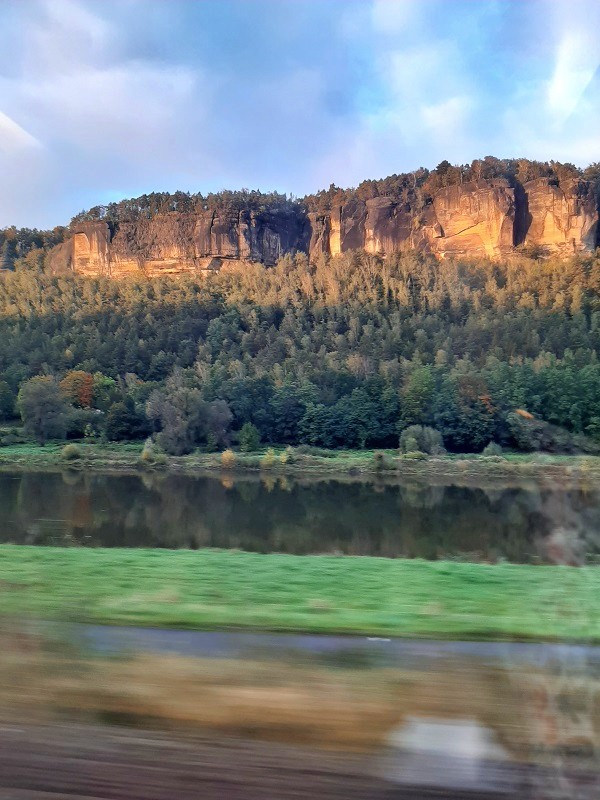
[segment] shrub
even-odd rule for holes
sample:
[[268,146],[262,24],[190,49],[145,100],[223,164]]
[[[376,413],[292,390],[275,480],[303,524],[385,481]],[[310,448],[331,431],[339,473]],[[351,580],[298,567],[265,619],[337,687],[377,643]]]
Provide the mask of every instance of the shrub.
[[137,412],[131,398],[125,399],[127,400],[114,403],[106,415],[105,420],[105,433],[108,440],[113,441],[140,439],[146,437],[150,432],[149,425],[147,419]]
[[11,446],[17,444],[23,443],[26,441],[23,437],[13,433],[8,433],[0,439],[0,446]]
[[280,455],[279,459],[281,464],[284,465],[294,463],[295,456],[294,449],[288,445],[284,451]]
[[295,455],[304,455],[325,458],[336,458],[337,454],[335,450],[320,447],[312,445],[302,444],[296,447],[294,451]]
[[154,462],[154,454],[148,449],[145,446],[140,455],[139,460],[142,464],[147,465],[152,465]]
[[501,446],[495,442],[490,441],[487,446],[483,449],[482,454],[484,456],[501,456],[503,451]]
[[103,417],[102,413],[91,409],[87,409],[73,408],[68,411],[66,417],[66,437],[69,439],[80,439],[88,436],[88,438],[98,435],[102,423]]
[[410,452],[403,453],[401,457],[405,459],[418,460],[427,460],[427,454],[421,451],[408,451]]
[[268,449],[262,458],[260,462],[261,469],[272,469],[275,465],[276,460],[276,456],[275,452],[272,447]]
[[531,419],[517,411],[507,414],[506,420],[510,436],[510,443],[525,452],[544,451],[558,454],[591,453],[598,453],[600,448],[597,442],[581,434],[573,434],[563,428],[535,418]]
[[219,448],[219,441],[217,436],[213,433],[209,432],[206,437],[206,444],[204,449],[208,453],[216,452]]
[[403,442],[401,439],[401,449],[403,453],[410,452],[414,452],[419,450],[419,446],[418,442],[416,438],[411,436],[407,436]]
[[228,447],[221,455],[221,464],[223,468],[229,469],[234,468],[236,461],[236,457],[234,452]]
[[66,445],[62,448],[61,455],[62,459],[68,461],[74,461],[79,459],[83,456],[80,448],[75,444],[71,443]]
[[388,470],[393,468],[393,464],[389,460],[384,452],[376,451],[373,455],[373,457],[375,468],[378,471]]
[[400,438],[400,449],[402,453],[415,452],[419,451],[426,454],[437,455],[444,453],[443,441],[440,432],[433,428],[427,426],[413,425],[402,431]]
[[242,427],[239,434],[239,438],[240,450],[243,452],[254,452],[258,450],[260,443],[260,433],[257,427],[250,422],[246,422]]
[[156,450],[153,440],[149,437],[145,443],[139,458],[139,465],[148,468],[162,466],[167,463],[167,459],[164,453]]

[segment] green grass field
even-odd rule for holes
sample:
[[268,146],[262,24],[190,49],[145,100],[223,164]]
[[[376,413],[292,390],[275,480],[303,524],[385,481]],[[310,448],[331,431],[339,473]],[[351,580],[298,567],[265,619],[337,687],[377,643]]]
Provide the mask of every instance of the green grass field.
[[238,629],[486,639],[574,639],[600,642],[600,569],[509,565],[492,566],[450,562],[431,562],[358,557],[263,555],[232,551],[184,551],[108,549],[70,549],[0,545],[0,613],[7,617],[21,616],[96,623],[206,629]]

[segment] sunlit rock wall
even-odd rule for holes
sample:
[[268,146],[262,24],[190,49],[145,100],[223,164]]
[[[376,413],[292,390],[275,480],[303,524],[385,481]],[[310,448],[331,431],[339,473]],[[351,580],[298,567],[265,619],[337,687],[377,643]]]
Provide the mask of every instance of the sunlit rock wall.
[[467,182],[443,188],[425,203],[411,205],[383,195],[362,201],[355,197],[323,213],[283,210],[260,212],[220,210],[186,214],[171,212],[120,223],[112,230],[106,222],[84,222],[75,227],[71,239],[51,251],[48,260],[51,271],[120,277],[131,275],[163,275],[204,272],[219,269],[228,262],[258,262],[272,266],[282,254],[306,252],[312,259],[358,249],[383,256],[410,250],[427,252],[441,258],[450,256],[499,257],[512,253],[520,245],[537,248],[541,254],[569,254],[594,250],[598,243],[598,206],[591,184],[579,179],[560,185],[555,179],[544,178],[513,185],[503,178]]

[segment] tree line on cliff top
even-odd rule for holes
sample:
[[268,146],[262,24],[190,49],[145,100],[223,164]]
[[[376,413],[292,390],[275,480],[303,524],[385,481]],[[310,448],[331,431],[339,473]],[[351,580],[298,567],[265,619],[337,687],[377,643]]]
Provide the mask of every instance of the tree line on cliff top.
[[220,273],[201,278],[114,281],[44,274],[43,260],[33,251],[0,277],[0,413],[5,419],[20,411],[30,433],[42,442],[49,438],[140,439],[151,436],[168,452],[223,448],[237,441],[242,430],[265,443],[330,447],[396,447],[401,435],[419,450],[439,441],[450,451],[479,452],[491,443],[528,450],[541,448],[559,451],[596,450],[600,439],[600,257],[591,255],[562,260],[517,258],[508,262],[446,260],[441,262],[414,253],[385,259],[356,251],[310,263],[305,255],[285,256],[273,269],[251,264],[235,273]]
[[196,213],[210,211],[233,213],[245,211],[257,214],[280,213],[291,215],[303,215],[308,212],[325,213],[335,206],[353,199],[366,200],[377,197],[389,197],[399,203],[407,203],[417,212],[429,204],[437,191],[442,188],[475,180],[487,180],[500,177],[506,178],[511,184],[522,183],[538,178],[547,178],[558,184],[580,179],[589,180],[600,193],[600,162],[581,169],[569,163],[532,161],[527,159],[499,159],[488,156],[464,165],[452,165],[445,159],[433,171],[423,168],[407,173],[395,174],[379,180],[365,180],[355,188],[343,189],[331,183],[329,188],[301,198],[276,192],[243,189],[238,191],[225,190],[208,194],[184,192],[154,192],[104,205],[97,205],[74,216],[68,227],[60,226],[48,231],[24,228],[8,227],[0,230],[0,270],[13,269],[16,261],[37,250],[45,251],[69,238],[74,226],[86,221],[105,221],[113,229],[123,222],[132,221],[141,217],[150,218],[162,213]]
[[276,192],[263,192],[256,190],[224,191],[206,194],[185,192],[145,194],[139,197],[94,207],[75,216],[70,225],[76,225],[83,221],[105,220],[111,225],[133,220],[141,216],[150,218],[160,213],[175,212],[184,213],[210,211],[237,212],[241,211],[301,214],[308,212],[325,213],[334,206],[352,199],[366,200],[381,196],[390,197],[400,203],[408,203],[417,211],[426,206],[439,189],[476,180],[486,180],[502,177],[512,183],[522,183],[539,178],[548,178],[559,183],[583,178],[597,184],[600,179],[600,164],[593,164],[583,170],[569,163],[532,161],[527,159],[498,159],[488,155],[483,159],[476,159],[471,164],[453,165],[444,159],[433,171],[423,168],[407,173],[395,174],[382,179],[365,180],[355,188],[343,189],[332,183],[328,189],[298,199]]

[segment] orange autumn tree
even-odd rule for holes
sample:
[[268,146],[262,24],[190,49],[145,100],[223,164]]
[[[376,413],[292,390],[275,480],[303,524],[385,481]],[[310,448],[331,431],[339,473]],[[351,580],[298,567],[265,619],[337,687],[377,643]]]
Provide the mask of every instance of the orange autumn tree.
[[69,400],[75,406],[81,408],[90,408],[93,400],[94,379],[91,373],[81,370],[73,370],[68,372],[60,383],[60,388],[65,398]]

